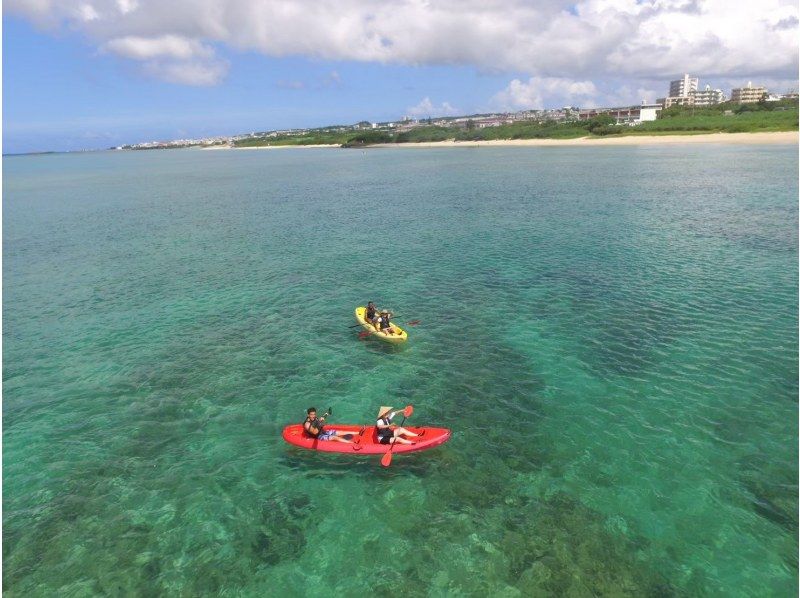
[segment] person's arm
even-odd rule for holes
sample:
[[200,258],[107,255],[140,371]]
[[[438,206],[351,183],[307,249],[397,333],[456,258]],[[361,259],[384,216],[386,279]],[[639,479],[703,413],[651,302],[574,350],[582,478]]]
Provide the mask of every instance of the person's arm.
[[320,430],[320,429],[316,427],[311,423],[313,422],[306,422],[306,431],[313,435],[315,435],[319,434]]

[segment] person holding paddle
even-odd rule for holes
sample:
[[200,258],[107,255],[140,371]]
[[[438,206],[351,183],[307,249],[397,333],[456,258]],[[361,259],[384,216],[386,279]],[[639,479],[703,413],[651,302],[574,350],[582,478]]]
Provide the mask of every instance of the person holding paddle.
[[388,310],[382,310],[376,324],[374,324],[379,331],[389,334],[399,334],[399,330],[391,324],[390,319],[392,315]]
[[381,406],[379,411],[376,425],[377,429],[378,439],[381,444],[393,444],[396,442],[402,444],[414,444],[414,442],[404,437],[416,438],[420,435],[410,431],[400,426],[391,425],[391,420],[397,415],[398,411],[393,411],[391,407],[385,406]]
[[324,430],[324,422],[328,414],[328,412],[319,418],[317,418],[315,406],[307,408],[307,416],[303,424],[304,430],[311,436],[321,441],[334,441],[353,444],[353,441],[338,434],[336,430]]

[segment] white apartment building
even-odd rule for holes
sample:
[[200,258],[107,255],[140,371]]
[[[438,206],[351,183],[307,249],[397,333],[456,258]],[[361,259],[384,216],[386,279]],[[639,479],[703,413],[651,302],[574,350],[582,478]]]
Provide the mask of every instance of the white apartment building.
[[766,88],[762,86],[753,87],[752,82],[748,82],[747,86],[742,88],[736,88],[732,89],[731,97],[731,101],[738,103],[756,103],[769,94]]
[[676,105],[683,106],[688,106],[693,105],[693,96],[677,96],[673,97],[660,98],[656,101],[666,109]]
[[689,74],[684,74],[682,79],[671,81],[670,86],[669,97],[688,97],[692,91],[697,91],[699,84],[699,78],[690,76]]
[[694,106],[708,106],[724,102],[726,99],[724,92],[720,89],[713,89],[708,85],[706,85],[704,90],[696,90],[689,93],[689,97],[690,97]]

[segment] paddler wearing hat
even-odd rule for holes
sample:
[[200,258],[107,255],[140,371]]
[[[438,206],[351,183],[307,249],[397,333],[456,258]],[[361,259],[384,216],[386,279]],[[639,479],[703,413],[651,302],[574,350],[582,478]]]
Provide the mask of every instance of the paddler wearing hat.
[[403,444],[414,444],[414,442],[404,437],[416,438],[420,435],[401,427],[391,424],[391,420],[397,415],[398,411],[394,411],[392,407],[388,406],[381,406],[378,412],[378,416],[376,424],[377,429],[378,439],[381,444],[392,444],[396,442]]
[[380,315],[377,320],[377,328],[382,332],[389,334],[398,334],[401,332],[391,324],[390,319],[393,314],[387,310],[380,311]]

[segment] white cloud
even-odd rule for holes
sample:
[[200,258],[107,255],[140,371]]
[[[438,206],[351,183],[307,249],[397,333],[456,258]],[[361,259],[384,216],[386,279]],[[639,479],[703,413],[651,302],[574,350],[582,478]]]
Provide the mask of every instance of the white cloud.
[[138,8],[138,4],[137,0],[117,0],[117,6],[119,10],[123,15],[132,12]]
[[433,104],[429,97],[425,97],[421,102],[414,106],[407,109],[407,115],[416,118],[440,117],[457,115],[462,113],[447,102],[442,102],[438,107]]
[[552,106],[553,101],[562,106],[567,105],[584,104],[598,95],[598,91],[594,83],[590,81],[574,81],[566,78],[544,77],[531,77],[528,82],[523,82],[518,79],[512,80],[506,88],[494,95],[490,102],[495,109],[512,111],[524,109],[539,109]]
[[102,45],[101,50],[134,60],[143,62],[143,72],[152,77],[173,83],[197,86],[210,86],[218,84],[227,74],[229,64],[216,58],[214,49],[198,41],[175,35],[165,35],[153,38],[134,36],[121,37],[112,39]]
[[227,63],[220,61],[213,62],[203,61],[162,61],[156,60],[146,62],[143,68],[145,72],[155,78],[172,83],[194,86],[213,86],[219,83],[227,73],[228,67]]
[[758,3],[723,0],[515,0],[400,0],[334,0],[324,3],[295,0],[90,0],[5,0],[4,12],[20,15],[43,26],[64,27],[80,32],[100,48],[117,39],[139,38],[154,40],[176,37],[204,46],[225,45],[239,51],[255,51],[271,56],[299,55],[313,58],[413,65],[469,65],[477,68],[525,74],[532,77],[598,81],[610,78],[667,79],[686,71],[709,77],[733,77],[745,72],[754,77],[793,78],[797,72],[798,4],[782,0],[762,0]]
[[99,15],[92,5],[88,4],[84,4],[78,7],[78,16],[81,20],[86,21],[91,21],[99,19]]
[[193,58],[211,58],[214,54],[213,49],[194,40],[174,35],[165,35],[155,38],[147,38],[135,36],[129,36],[112,39],[103,45],[102,49],[112,52],[125,57],[137,60],[147,60],[160,57],[167,57],[180,60],[187,60]]

